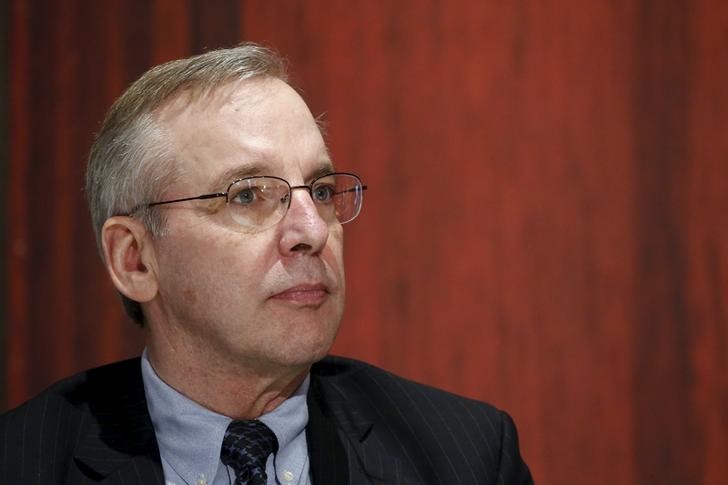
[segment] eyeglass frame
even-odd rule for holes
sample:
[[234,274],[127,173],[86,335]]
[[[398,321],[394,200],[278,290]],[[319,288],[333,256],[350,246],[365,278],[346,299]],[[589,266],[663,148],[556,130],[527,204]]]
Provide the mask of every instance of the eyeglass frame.
[[[283,214],[281,221],[289,211],[291,202],[293,191],[297,189],[306,189],[313,201],[313,185],[320,179],[332,176],[343,175],[354,177],[358,182],[361,192],[367,191],[367,185],[364,185],[361,179],[358,175],[347,172],[331,172],[316,177],[308,184],[293,186],[285,179],[281,177],[269,175],[257,175],[239,178],[232,181],[228,186],[226,192],[216,192],[194,196],[142,204],[134,208],[129,214],[130,215],[135,213],[141,209],[181,202],[196,200],[206,200],[225,197],[225,203],[229,205],[230,201],[228,198],[230,190],[234,185],[242,181],[251,179],[266,178],[279,180],[283,182],[289,187],[286,211]],[[361,204],[359,210],[352,218],[339,224],[345,224],[354,220],[358,215],[361,209]],[[356,187],[342,192],[338,192],[334,195],[358,190]],[[280,220],[273,224],[277,224]]]

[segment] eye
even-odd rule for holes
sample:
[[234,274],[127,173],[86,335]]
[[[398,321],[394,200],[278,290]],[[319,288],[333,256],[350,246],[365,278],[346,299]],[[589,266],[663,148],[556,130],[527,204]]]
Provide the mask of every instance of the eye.
[[237,194],[234,197],[231,201],[237,204],[245,206],[253,204],[260,196],[258,187],[250,187],[242,190]]
[[312,192],[312,197],[315,203],[330,203],[336,194],[335,186],[330,184],[320,184],[313,187]]

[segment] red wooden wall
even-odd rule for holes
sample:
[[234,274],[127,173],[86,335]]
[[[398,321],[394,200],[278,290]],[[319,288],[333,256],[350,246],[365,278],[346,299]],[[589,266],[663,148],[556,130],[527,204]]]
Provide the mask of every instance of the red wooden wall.
[[361,218],[347,228],[348,309],[335,352],[369,360],[406,376],[507,408],[519,425],[523,451],[539,484],[722,484],[728,474],[728,180],[728,3],[721,0],[543,1],[331,1],[10,0],[8,192],[3,194],[7,215],[6,407],[14,405],[70,372],[137,353],[143,336],[125,318],[98,259],[82,192],[85,155],[106,109],[127,84],[154,63],[247,39],[274,46],[291,61],[295,83],[316,113],[327,113],[331,151],[339,167],[360,173],[370,187]]

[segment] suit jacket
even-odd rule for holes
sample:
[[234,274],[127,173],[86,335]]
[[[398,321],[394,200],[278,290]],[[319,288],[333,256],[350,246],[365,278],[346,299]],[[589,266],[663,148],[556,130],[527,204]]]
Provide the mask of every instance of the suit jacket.
[[[335,357],[328,357],[312,367],[308,399],[309,415],[307,434],[312,482],[317,485],[368,484],[533,484],[528,468],[520,457],[515,427],[508,415],[486,404],[470,400],[403,379],[361,362]],[[144,393],[140,362],[137,358],[86,371],[56,384],[35,398],[0,417],[0,485],[99,484],[135,484],[165,485],[159,452]]]

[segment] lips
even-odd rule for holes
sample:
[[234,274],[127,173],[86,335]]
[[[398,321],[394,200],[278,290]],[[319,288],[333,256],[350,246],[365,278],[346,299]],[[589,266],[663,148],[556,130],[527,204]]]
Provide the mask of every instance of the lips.
[[322,283],[313,283],[311,284],[301,284],[293,286],[272,296],[271,299],[303,306],[317,306],[323,303],[329,294],[328,287]]

